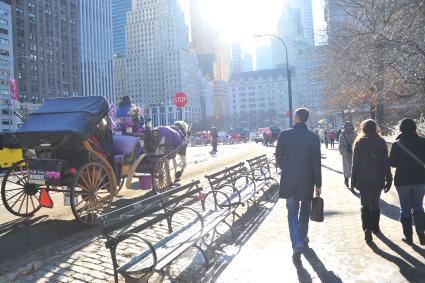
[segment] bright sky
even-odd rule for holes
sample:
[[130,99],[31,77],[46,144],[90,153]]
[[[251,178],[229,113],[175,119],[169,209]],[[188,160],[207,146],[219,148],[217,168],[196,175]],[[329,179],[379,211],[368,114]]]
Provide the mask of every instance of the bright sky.
[[[278,22],[283,8],[287,1],[292,4],[294,0],[206,0],[206,12],[209,16],[206,20],[210,22],[220,33],[228,43],[241,42],[244,50],[255,55],[255,49],[260,46],[269,44],[270,40],[265,38],[253,38],[253,35],[257,34],[272,33],[276,34]],[[325,26],[323,8],[324,0],[312,0],[313,4],[314,23],[316,30],[324,30]],[[186,21],[189,22],[189,0],[179,0],[186,15]]]

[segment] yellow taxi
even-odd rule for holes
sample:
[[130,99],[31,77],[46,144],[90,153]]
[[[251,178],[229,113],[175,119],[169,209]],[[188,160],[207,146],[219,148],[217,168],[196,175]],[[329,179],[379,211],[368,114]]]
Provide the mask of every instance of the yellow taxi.
[[14,163],[19,161],[23,159],[23,154],[22,149],[15,139],[14,138],[10,133],[1,133],[0,136],[0,169],[6,169],[11,167]]

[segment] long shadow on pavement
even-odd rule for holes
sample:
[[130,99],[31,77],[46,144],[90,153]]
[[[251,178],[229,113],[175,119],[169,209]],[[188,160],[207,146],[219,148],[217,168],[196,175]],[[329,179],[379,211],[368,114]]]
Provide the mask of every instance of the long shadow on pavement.
[[[196,280],[189,282],[215,282],[233,260],[240,253],[241,247],[243,247],[259,228],[261,224],[271,212],[276,204],[278,199],[278,192],[276,191],[271,202],[268,202],[268,206],[258,205],[249,207],[242,217],[234,222],[234,227],[238,227],[235,231],[235,237],[233,244],[235,251],[230,254],[226,254],[226,251],[222,250],[222,244],[228,245],[229,239],[231,234],[228,232],[219,238],[214,248],[214,252],[212,258],[210,258],[210,265],[204,267],[200,270],[196,270]],[[174,282],[188,282],[189,279],[194,280],[193,273],[194,270],[198,264],[196,259],[185,270],[172,280]],[[266,196],[264,195],[258,199],[260,205],[265,200]]]
[[[61,254],[65,250],[69,250],[83,242],[91,240],[100,234],[101,226],[85,226],[73,219],[69,220],[49,218],[49,215],[44,214],[15,220],[0,224],[0,276],[10,272],[15,266],[25,266],[30,263],[36,261],[44,261],[55,255]],[[113,202],[113,208],[121,207],[142,199],[150,195],[150,191],[147,195],[129,199],[120,198]]]
[[[383,234],[377,236],[380,240],[392,250],[402,257],[402,259],[403,259],[408,262],[421,272],[422,276],[425,277],[425,265],[410,254],[408,253],[399,246],[392,241]],[[422,252],[422,256],[424,252],[424,250],[423,249]]]
[[333,283],[342,283],[342,280],[332,271],[327,270],[326,266],[324,264],[320,259],[312,248],[308,248],[303,252],[304,256],[312,267],[322,282]]
[[374,242],[368,244],[374,253],[391,262],[398,266],[401,275],[405,277],[407,281],[412,282],[423,282],[424,274],[416,269],[418,268],[413,267],[404,260],[401,258],[388,253],[379,248]]

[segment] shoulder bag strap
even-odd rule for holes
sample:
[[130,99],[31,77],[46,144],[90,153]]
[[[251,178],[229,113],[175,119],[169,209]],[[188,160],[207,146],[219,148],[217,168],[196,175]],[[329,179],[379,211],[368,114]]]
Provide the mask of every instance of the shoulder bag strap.
[[341,134],[343,135],[345,142],[346,140],[347,145],[351,146],[353,145],[349,143],[344,133]]
[[403,151],[413,159],[421,166],[425,169],[425,163],[418,157],[413,153],[406,147],[402,144],[400,140],[397,140],[396,143]]

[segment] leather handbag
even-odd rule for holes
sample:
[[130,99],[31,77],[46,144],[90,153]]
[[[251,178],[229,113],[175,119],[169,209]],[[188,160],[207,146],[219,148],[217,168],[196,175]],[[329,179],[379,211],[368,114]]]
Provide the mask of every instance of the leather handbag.
[[319,222],[323,222],[324,220],[324,202],[322,198],[320,197],[314,197],[312,201],[311,215],[310,216],[311,221]]

